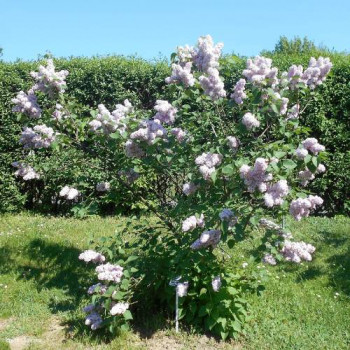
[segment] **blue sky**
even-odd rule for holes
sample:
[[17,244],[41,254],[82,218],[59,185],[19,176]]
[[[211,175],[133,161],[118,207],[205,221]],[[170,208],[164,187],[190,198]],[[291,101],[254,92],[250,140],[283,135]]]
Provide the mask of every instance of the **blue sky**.
[[231,0],[208,1],[204,0],[147,0],[125,0],[0,0],[0,47],[4,49],[3,60],[10,61],[17,59],[34,59],[48,51],[59,57],[116,54],[136,54],[147,59],[169,56],[178,45],[194,44],[198,36],[211,34],[216,42],[221,40],[225,44],[224,53],[234,52],[244,55],[256,55],[263,49],[272,49],[281,34],[291,38],[295,36],[307,36],[318,44],[322,44],[340,51],[350,51],[350,0]]

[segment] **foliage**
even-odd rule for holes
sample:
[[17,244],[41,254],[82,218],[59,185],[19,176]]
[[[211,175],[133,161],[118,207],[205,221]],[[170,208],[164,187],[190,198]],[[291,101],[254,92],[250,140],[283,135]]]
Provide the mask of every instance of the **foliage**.
[[[325,210],[331,215],[342,212],[347,213],[349,209],[348,199],[350,195],[346,179],[349,178],[349,156],[346,146],[349,141],[349,119],[347,114],[349,109],[349,60],[347,55],[330,52],[326,49],[316,47],[314,51],[291,53],[284,50],[276,52],[262,52],[273,59],[274,64],[282,70],[286,69],[293,63],[306,65],[311,56],[330,56],[334,66],[331,76],[314,95],[300,121],[303,125],[311,126],[314,134],[325,147],[333,151],[325,162],[328,170],[326,174],[313,182],[312,189],[321,194],[325,201]],[[156,99],[170,97],[164,89],[164,79],[170,71],[166,62],[151,63],[135,58],[111,57],[96,57],[91,59],[85,58],[76,58],[56,60],[56,65],[61,69],[67,69],[71,72],[68,78],[68,93],[82,105],[94,106],[101,101],[110,109],[115,102],[128,98],[140,108],[151,109]],[[21,129],[21,123],[13,112],[11,100],[17,91],[29,89],[28,81],[29,71],[36,69],[41,62],[19,62],[13,63],[0,62],[0,150],[0,211],[15,211],[25,207],[57,212],[70,210],[70,206],[62,206],[51,198],[55,193],[55,187],[59,184],[63,186],[67,180],[67,176],[61,177],[64,173],[57,172],[55,186],[46,184],[40,193],[33,192],[31,186],[25,186],[13,177],[12,160],[21,158],[22,152],[17,139]],[[239,78],[246,62],[240,57],[227,56],[221,62],[221,74],[225,80],[225,89],[230,91]],[[68,159],[85,173],[91,158],[84,154],[85,161],[78,157],[83,153],[76,149],[71,149],[64,158]],[[112,202],[106,203],[102,199],[96,201],[99,213],[115,213],[116,207]],[[91,184],[103,178],[103,165],[99,168],[91,169],[87,180]],[[47,167],[51,167],[55,162],[54,156],[49,152],[39,155],[41,162],[47,162]],[[134,207],[128,198],[116,205],[119,210],[128,211]],[[140,190],[156,186],[161,189],[164,179],[154,179],[152,186],[140,185]],[[311,44],[304,47],[311,50],[315,46]],[[292,39],[287,46],[295,47]],[[126,195],[124,190],[120,189],[122,197]],[[140,202],[135,208],[144,208]],[[69,182],[76,182],[73,177]]]
[[[55,200],[57,186],[63,186],[68,182],[84,182],[87,188],[105,177],[106,162],[102,160],[96,160],[91,154],[83,153],[79,148],[63,149],[59,155],[61,161],[66,160],[64,167],[72,170],[52,173],[47,183],[39,185],[40,191],[15,179],[13,175],[14,169],[11,165],[14,159],[19,159],[24,155],[18,140],[18,136],[21,131],[22,123],[12,111],[13,105],[11,100],[19,90],[27,91],[29,87],[28,82],[29,72],[35,70],[41,62],[19,62],[13,63],[0,62],[0,150],[0,211],[12,211],[28,208],[39,209],[48,212],[62,212],[70,210],[71,206],[63,206]],[[57,67],[69,70],[67,93],[76,101],[76,112],[87,111],[86,106],[94,106],[98,103],[104,103],[110,108],[115,102],[129,98],[140,108],[150,108],[163,89],[164,78],[170,70],[165,62],[156,62],[152,63],[136,58],[112,57],[78,58],[55,60]],[[117,210],[126,212],[134,208],[142,210],[142,205],[135,200],[131,201],[130,196],[124,188],[119,188],[113,198],[113,203],[105,198],[98,200],[98,210],[102,213],[113,213]],[[36,155],[37,160],[43,168],[51,169],[57,166],[58,157],[49,150]],[[41,100],[44,106],[47,102],[46,96],[41,96]],[[140,190],[144,191],[145,184],[139,182]],[[115,198],[122,198],[119,204]],[[90,166],[93,161],[94,167]]]
[[323,48],[316,46],[314,42],[310,40],[306,37],[302,38],[298,37],[294,37],[293,39],[289,39],[285,36],[281,36],[275,46],[274,50],[271,52],[267,51],[263,51],[262,55],[273,54],[304,54],[313,55],[315,51],[324,51],[329,53],[329,49]]
[[[106,327],[113,333],[126,328],[132,316],[128,309],[131,301],[148,300],[146,314],[159,298],[166,309],[171,308],[169,280],[176,280],[176,294],[181,298],[180,317],[197,330],[206,329],[224,338],[241,335],[248,318],[247,302],[243,296],[244,292],[260,290],[264,276],[237,271],[237,266],[225,264],[226,249],[249,237],[252,229],[260,225],[275,233],[274,240],[264,244],[265,252],[255,254],[253,258],[274,265],[283,258],[291,262],[311,261],[315,247],[304,242],[293,242],[290,232],[265,218],[270,217],[280,222],[288,210],[297,221],[307,216],[324,203],[321,197],[311,195],[305,186],[318,174],[324,172],[325,148],[314,138],[310,138],[311,129],[299,124],[299,117],[314,94],[314,89],[323,83],[333,65],[328,58],[311,58],[308,69],[292,66],[287,73],[279,74],[271,59],[260,57],[248,61],[243,76],[229,93],[225,91],[219,69],[222,44],[214,45],[211,36],[199,38],[197,47],[178,48],[178,52],[172,55],[172,74],[165,80],[168,84],[166,94],[173,97],[172,103],[158,99],[154,106],[155,114],[136,107],[127,99],[111,112],[101,103],[96,110],[78,102],[67,93],[66,77],[70,72],[56,69],[52,59],[31,74],[35,82],[27,93],[21,92],[12,100],[21,122],[26,126],[21,135],[24,156],[15,163],[16,175],[40,190],[51,182],[56,194],[50,198],[64,205],[73,205],[74,212],[81,216],[95,211],[97,196],[119,204],[123,197],[114,195],[120,187],[131,193],[131,201],[140,202],[160,219],[158,224],[140,228],[145,231],[131,248],[140,249],[141,260],[135,268],[136,255],[130,255],[125,242],[114,238],[97,246],[98,252],[87,250],[78,259],[98,264],[96,272],[101,283],[91,286],[92,303],[84,309],[88,313],[85,323],[93,330]],[[144,192],[135,183],[143,179],[149,187],[153,179],[167,179],[159,191],[151,189]],[[96,168],[103,177],[99,183],[88,183],[89,171]],[[57,184],[51,175],[54,170],[67,176],[64,186]],[[82,153],[72,164],[66,154],[73,149]],[[48,167],[40,160],[48,156],[56,162]],[[86,163],[75,168],[78,159]]]

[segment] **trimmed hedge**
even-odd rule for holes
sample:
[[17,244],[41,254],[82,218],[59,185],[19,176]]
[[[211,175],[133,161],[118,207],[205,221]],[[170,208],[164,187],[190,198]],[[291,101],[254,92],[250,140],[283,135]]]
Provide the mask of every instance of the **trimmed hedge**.
[[[331,75],[323,86],[318,89],[308,105],[301,121],[312,129],[312,133],[331,153],[326,163],[327,173],[315,180],[310,187],[325,199],[325,210],[330,214],[350,212],[350,194],[348,182],[350,178],[350,120],[350,57],[342,54],[329,54],[334,65]],[[167,62],[148,62],[142,59],[113,56],[109,57],[77,58],[54,60],[58,69],[67,69],[70,73],[67,80],[68,94],[84,105],[97,107],[100,102],[111,108],[128,97],[137,108],[152,109],[156,98],[168,98],[164,81],[165,77],[169,75],[170,69]],[[52,189],[47,189],[45,200],[40,199],[42,195],[28,185],[16,180],[13,175],[14,170],[10,163],[21,158],[22,149],[18,141],[22,126],[12,111],[11,99],[21,90],[27,90],[31,84],[29,72],[36,69],[41,62],[22,62],[10,63],[0,62],[0,211],[12,211],[33,207],[33,198],[42,202],[39,207],[52,211],[55,207],[48,199],[52,193]],[[223,58],[222,71],[227,91],[231,91],[234,84],[241,77],[241,73],[245,66],[245,59],[234,56]],[[282,70],[286,70],[291,64],[302,64],[307,67],[310,56],[318,56],[323,54],[317,51],[299,55],[278,53],[270,54],[274,64]],[[63,155],[73,163],[81,165],[81,172],[89,183],[94,184],[102,175],[91,170],[87,171],[90,159],[83,159],[79,152]],[[51,185],[64,184],[67,180],[67,174],[55,174],[55,182]],[[57,161],[42,153],[43,161],[50,163]],[[123,203],[123,209],[131,208],[131,202],[128,206]]]

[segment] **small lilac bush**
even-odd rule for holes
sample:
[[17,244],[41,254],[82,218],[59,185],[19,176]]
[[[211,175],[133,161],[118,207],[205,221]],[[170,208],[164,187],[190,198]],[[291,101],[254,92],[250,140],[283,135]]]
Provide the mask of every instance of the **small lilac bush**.
[[[118,160],[112,168],[107,168],[106,180],[96,184],[95,190],[87,195],[78,184],[70,183],[56,190],[62,200],[90,204],[95,196],[108,196],[116,184],[123,185],[132,195],[134,183],[150,176],[167,179],[167,186],[163,187],[162,202],[155,200],[151,190],[140,195],[145,207],[156,216],[158,221],[132,228],[137,237],[135,242],[117,242],[117,237],[81,254],[80,259],[90,264],[97,264],[96,271],[99,282],[88,289],[93,302],[84,309],[87,313],[86,322],[93,330],[106,326],[112,331],[127,327],[132,316],[129,308],[133,302],[136,310],[147,312],[154,306],[172,309],[175,290],[168,282],[176,277],[178,284],[176,289],[180,297],[180,317],[188,324],[199,330],[206,329],[218,334],[223,338],[234,337],[243,331],[249,315],[244,292],[259,290],[264,277],[262,273],[248,273],[244,266],[239,266],[231,256],[237,242],[246,239],[254,228],[261,227],[265,233],[262,246],[255,258],[266,264],[275,265],[282,260],[298,263],[311,260],[316,247],[307,243],[294,241],[291,233],[279,224],[287,212],[297,221],[322,207],[323,199],[309,192],[306,187],[315,177],[326,170],[322,162],[326,156],[325,147],[308,134],[312,131],[299,125],[299,117],[306,107],[301,105],[300,97],[312,96],[314,89],[324,82],[332,66],[328,58],[311,58],[308,68],[293,65],[287,72],[279,72],[270,59],[260,56],[247,60],[246,68],[232,91],[225,91],[223,79],[220,75],[220,60],[223,43],[215,44],[210,36],[200,37],[196,46],[178,47],[172,58],[172,73],[166,80],[169,91],[175,97],[173,101],[157,100],[153,111],[137,110],[128,99],[118,104],[112,112],[101,103],[96,110],[77,115],[72,101],[64,94],[67,71],[56,72],[53,61],[48,59],[47,67],[40,66],[39,73],[31,73],[36,83],[27,93],[22,91],[13,99],[14,111],[22,113],[24,121],[34,126],[25,126],[20,139],[28,155],[24,160],[16,160],[17,175],[27,182],[49,177],[51,169],[42,169],[35,162],[35,153],[49,147],[55,152],[73,145],[101,157]],[[51,97],[52,105],[42,109],[39,104],[41,93]],[[132,248],[133,253],[127,258],[125,247]],[[102,255],[106,249],[109,257]]]

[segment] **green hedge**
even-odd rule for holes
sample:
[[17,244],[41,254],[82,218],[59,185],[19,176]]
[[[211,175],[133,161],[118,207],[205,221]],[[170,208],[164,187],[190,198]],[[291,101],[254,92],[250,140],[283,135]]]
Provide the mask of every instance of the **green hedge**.
[[[317,90],[302,119],[304,124],[311,127],[312,133],[331,152],[326,164],[328,172],[313,182],[311,187],[324,198],[327,212],[331,214],[350,211],[350,194],[348,182],[350,178],[350,154],[349,150],[350,138],[349,118],[350,110],[350,56],[338,54],[330,54],[334,67],[331,75],[323,86]],[[54,61],[58,69],[67,69],[70,73],[67,80],[68,94],[84,105],[95,106],[103,102],[109,109],[128,97],[138,108],[151,109],[157,97],[167,98],[164,80],[171,70],[166,62],[148,62],[141,59],[112,56],[106,57],[61,59]],[[8,211],[19,210],[25,207],[32,207],[32,199],[36,197],[35,190],[15,179],[13,175],[14,170],[11,165],[14,160],[20,159],[22,150],[18,142],[22,125],[17,120],[17,116],[11,112],[12,107],[11,100],[19,90],[27,90],[31,84],[29,72],[36,69],[41,62],[22,62],[10,63],[0,62],[0,211]],[[228,92],[240,77],[245,65],[245,59],[237,57],[224,57],[222,64],[222,72]],[[301,54],[270,54],[274,64],[282,70],[286,70],[291,64],[302,64],[306,67],[311,55],[319,56],[319,51]],[[89,159],[81,160],[81,154],[65,155],[73,163],[78,159],[83,174],[88,167]],[[86,175],[87,181],[93,184],[101,175],[89,170]],[[55,185],[67,182],[66,174],[55,174]],[[48,188],[43,205],[48,211],[53,209],[48,199],[52,191]],[[43,161],[54,162],[56,160],[48,158],[43,154]]]

